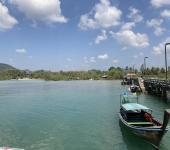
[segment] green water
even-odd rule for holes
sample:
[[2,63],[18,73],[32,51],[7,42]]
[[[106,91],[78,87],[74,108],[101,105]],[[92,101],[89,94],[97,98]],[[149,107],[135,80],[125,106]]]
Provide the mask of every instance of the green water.
[[[5,146],[23,148],[26,150],[145,150],[152,150],[153,148],[147,143],[134,135],[125,128],[119,121],[118,113],[119,109],[119,105],[120,93],[127,92],[128,86],[122,86],[119,81],[60,81],[56,82],[50,81],[0,81],[0,147]],[[170,102],[162,99],[156,96],[145,94],[139,94],[139,102],[154,110],[154,116],[163,121],[163,110],[170,107]],[[169,150],[170,132],[168,131],[159,146],[159,150]]]

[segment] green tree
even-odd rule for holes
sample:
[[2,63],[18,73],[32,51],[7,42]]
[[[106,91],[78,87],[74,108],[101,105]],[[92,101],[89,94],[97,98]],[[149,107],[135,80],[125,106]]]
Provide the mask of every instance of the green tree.
[[126,66],[125,71],[128,72],[129,68],[130,67]]
[[162,67],[160,71],[163,75],[165,73],[165,69]]
[[143,76],[144,74],[144,72],[145,68],[143,63],[140,68],[140,70],[142,74]]
[[114,69],[115,69],[115,67],[111,67],[107,70],[110,71]]

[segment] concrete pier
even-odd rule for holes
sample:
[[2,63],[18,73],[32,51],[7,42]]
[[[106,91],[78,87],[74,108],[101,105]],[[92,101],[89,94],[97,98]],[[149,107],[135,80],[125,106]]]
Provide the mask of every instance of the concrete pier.
[[131,85],[133,82],[136,86],[137,85],[141,88],[142,92],[146,92],[150,93],[155,94],[162,97],[163,98],[167,98],[167,94],[170,90],[170,80],[161,79],[147,78],[141,79],[143,78],[138,78],[130,77],[132,78],[127,78],[123,80],[126,81],[126,84]]

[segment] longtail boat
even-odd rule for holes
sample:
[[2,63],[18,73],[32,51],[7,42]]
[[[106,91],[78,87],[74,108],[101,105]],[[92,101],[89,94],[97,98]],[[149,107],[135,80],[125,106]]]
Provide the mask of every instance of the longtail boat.
[[[133,133],[144,140],[149,143],[157,149],[162,139],[165,134],[170,128],[168,125],[168,123],[170,116],[170,109],[165,109],[164,112],[164,117],[163,122],[157,119],[152,116],[152,110],[149,108],[138,103],[138,98],[136,94],[132,93],[126,94],[128,93],[124,93],[120,95],[120,106],[119,117],[122,123]],[[134,99],[135,97],[137,102],[133,102],[131,98],[133,97]]]

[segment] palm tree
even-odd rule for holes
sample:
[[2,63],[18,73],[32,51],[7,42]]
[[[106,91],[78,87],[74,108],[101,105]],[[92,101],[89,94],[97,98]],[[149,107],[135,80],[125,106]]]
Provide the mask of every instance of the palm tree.
[[144,64],[142,64],[140,70],[142,74],[143,76],[144,74]]

